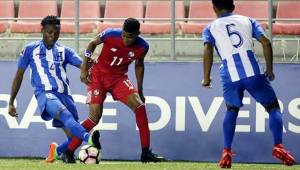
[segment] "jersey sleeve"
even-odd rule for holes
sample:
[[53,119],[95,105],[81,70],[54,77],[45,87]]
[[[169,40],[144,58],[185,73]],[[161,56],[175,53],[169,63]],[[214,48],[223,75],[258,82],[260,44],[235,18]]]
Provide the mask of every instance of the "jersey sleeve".
[[80,56],[73,50],[71,48],[67,48],[66,46],[65,51],[65,55],[67,63],[68,63],[74,66],[80,66],[82,62],[82,60]]
[[259,23],[259,22],[254,19],[250,18],[250,20],[252,27],[252,37],[258,40],[260,37],[265,35],[265,33],[262,27]]
[[149,45],[146,41],[143,46],[144,48],[144,55],[146,55],[148,53],[149,49]]
[[211,35],[210,26],[209,24],[203,31],[202,35],[203,41],[204,44],[208,43],[214,46],[215,44],[215,40],[212,34]]
[[99,37],[102,42],[106,42],[106,41],[108,37],[112,31],[112,30],[113,29],[109,28],[103,31],[99,34]]
[[30,54],[31,55],[29,51],[30,51],[30,49],[26,47],[24,47],[20,54],[18,62],[18,68],[24,69],[25,70],[28,66],[30,62],[30,56],[31,58]]

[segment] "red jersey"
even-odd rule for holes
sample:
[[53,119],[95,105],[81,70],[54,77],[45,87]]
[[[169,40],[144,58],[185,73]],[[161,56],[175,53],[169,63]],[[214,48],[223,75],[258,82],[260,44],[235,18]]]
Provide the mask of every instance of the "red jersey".
[[145,55],[148,51],[149,47],[148,43],[142,38],[141,37],[137,37],[135,43],[132,45],[128,47],[124,45],[121,35],[123,30],[119,29],[107,29],[101,33],[100,36],[101,40],[103,44],[102,50],[97,60],[97,63],[93,66],[93,70],[97,72],[97,71],[102,73],[114,75],[122,75],[127,73],[129,65],[134,61]]

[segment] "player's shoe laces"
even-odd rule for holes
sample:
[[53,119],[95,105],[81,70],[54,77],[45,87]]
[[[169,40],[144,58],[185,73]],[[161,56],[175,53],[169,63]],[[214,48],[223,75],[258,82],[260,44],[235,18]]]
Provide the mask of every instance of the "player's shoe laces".
[[219,162],[219,166],[222,168],[231,168],[232,160],[232,156],[234,156],[233,151],[232,153],[231,149],[224,148],[222,154],[221,158]]
[[69,163],[67,164],[71,163],[70,164],[72,163],[76,163],[75,156],[74,157],[74,152],[69,150],[68,148],[62,155],[61,158],[64,163]]
[[88,144],[93,146],[99,149],[99,150],[101,149],[101,145],[99,140],[100,136],[100,132],[98,130],[94,130],[91,134],[88,141]]
[[152,153],[152,150],[148,149],[143,149],[140,160],[142,160],[140,161],[144,163],[151,162],[157,162],[166,161],[166,159],[165,158],[154,153]]
[[272,154],[274,157],[275,158],[281,161],[282,161],[282,163],[288,166],[291,166],[295,164],[295,160],[293,156],[286,150],[284,149],[282,144],[277,144],[279,145],[275,145],[273,149]]
[[53,163],[56,159],[57,161],[58,157],[57,150],[56,150],[58,145],[56,144],[58,143],[53,142],[50,144],[49,151],[47,158],[45,160],[46,163]]

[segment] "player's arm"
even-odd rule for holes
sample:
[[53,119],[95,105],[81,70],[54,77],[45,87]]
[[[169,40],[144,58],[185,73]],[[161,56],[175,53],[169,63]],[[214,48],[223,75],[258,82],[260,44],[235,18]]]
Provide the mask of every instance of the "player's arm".
[[19,115],[16,113],[16,109],[14,105],[14,101],[16,97],[22,83],[23,77],[25,70],[21,68],[19,68],[16,73],[15,75],[11,89],[11,91],[9,103],[9,107],[8,111],[9,115],[11,115],[12,117],[16,117]]
[[261,36],[258,40],[262,45],[263,49],[263,53],[265,58],[266,64],[266,71],[265,73],[266,75],[271,81],[275,79],[275,76],[273,72],[273,52],[272,45],[268,38],[264,37],[266,36]]
[[140,97],[143,102],[145,102],[145,98],[143,94],[143,87],[144,71],[144,60],[145,54],[144,56],[140,58],[137,61],[136,59],[135,66],[135,71],[137,82],[138,92]]
[[204,71],[203,69],[204,76],[203,77],[202,86],[207,87],[211,87],[211,77],[210,75],[213,62],[213,46],[209,43],[205,43],[204,46],[203,63],[204,69],[203,67]]
[[250,19],[252,26],[252,36],[262,44],[264,57],[265,57],[266,65],[266,71],[265,73],[269,80],[274,80],[275,76],[273,72],[273,52],[272,45],[268,38],[266,37],[263,29],[261,25],[255,20],[251,18]]
[[90,81],[88,77],[89,75],[88,76],[89,63],[93,61],[92,60],[91,58],[94,51],[96,47],[102,43],[102,41],[100,35],[94,38],[94,39],[89,42],[85,52],[85,56],[83,57],[83,61],[81,65],[81,71],[80,78],[83,83],[88,84],[90,83]]

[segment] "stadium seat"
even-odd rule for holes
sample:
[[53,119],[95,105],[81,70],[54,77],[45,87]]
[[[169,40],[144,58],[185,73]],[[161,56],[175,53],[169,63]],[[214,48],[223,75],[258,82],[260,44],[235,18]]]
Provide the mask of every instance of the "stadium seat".
[[[170,1],[154,1],[148,0],[146,6],[145,18],[170,18],[170,14],[171,6]],[[171,25],[170,21],[145,21],[141,26],[141,32],[147,34],[167,34],[171,32]],[[184,6],[184,1],[176,1],[175,8],[175,14],[176,18],[183,18],[185,17]],[[177,32],[180,28],[180,22],[176,22],[176,30]]]
[[[73,18],[74,16],[74,1],[67,0],[63,0],[65,1],[62,1],[61,16],[62,20],[61,23],[61,32],[64,33],[74,33],[75,31],[75,27],[74,20],[63,20],[63,18]],[[79,1],[79,18],[99,18],[100,16],[100,6],[99,1]],[[85,20],[79,21],[80,25],[79,30],[80,33],[91,33],[97,27],[98,23],[99,22],[94,20],[96,19],[94,19],[90,21]]]
[[13,22],[11,25],[11,32],[16,33],[36,33],[41,31],[41,28],[40,23],[42,18],[48,15],[57,15],[57,4],[56,0],[39,1],[31,0],[20,0],[19,3],[18,18],[36,18],[39,20],[24,20],[18,19],[17,22]]
[[268,27],[268,22],[267,24],[268,16],[268,1],[235,1],[235,8],[234,13],[250,17],[256,19],[263,19],[263,21],[259,21],[264,29],[267,29]]
[[[14,18],[14,1],[12,0],[9,0],[5,1],[0,1],[0,18]],[[8,28],[10,23],[10,20],[8,19],[6,20],[0,20],[0,33],[1,33],[5,32]]]
[[[212,3],[209,1],[190,1],[189,11],[189,15],[188,18],[190,19],[201,18],[205,18],[209,19],[212,18],[216,18],[216,16],[214,12],[212,7]],[[181,26],[182,32],[186,34],[198,34],[202,33],[202,31],[207,25],[212,20],[201,20],[197,21],[187,21],[186,23],[182,23]]]
[[[277,13],[276,18],[279,19],[300,19],[300,1],[279,1],[277,5]],[[276,21],[273,26],[273,32],[274,34],[293,35],[300,35],[300,21],[295,22],[291,21]]]
[[[111,1],[107,0],[106,3],[105,7],[104,18],[123,18],[125,19],[129,17],[139,18],[143,18],[143,1]],[[100,23],[98,27],[98,31],[101,32],[106,29],[109,28],[121,28],[123,23],[123,21],[104,21]]]

